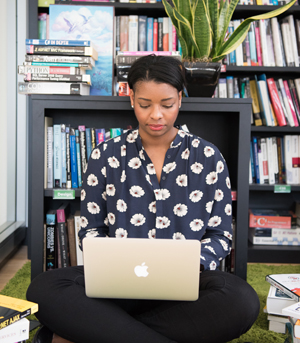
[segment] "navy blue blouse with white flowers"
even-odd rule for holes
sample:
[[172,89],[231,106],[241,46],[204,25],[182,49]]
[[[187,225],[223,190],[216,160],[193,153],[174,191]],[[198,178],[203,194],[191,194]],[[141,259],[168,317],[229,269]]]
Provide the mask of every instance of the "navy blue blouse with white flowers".
[[81,229],[78,236],[82,239],[87,236],[97,236],[149,238],[197,239],[201,241],[201,262],[205,269],[215,270],[222,259],[230,253],[232,237],[231,198],[230,181],[225,161],[217,148],[203,139],[179,129],[178,133],[166,154],[159,184],[154,167],[143,146],[137,129],[128,131],[120,136],[98,145],[92,152],[84,178],[81,194]]

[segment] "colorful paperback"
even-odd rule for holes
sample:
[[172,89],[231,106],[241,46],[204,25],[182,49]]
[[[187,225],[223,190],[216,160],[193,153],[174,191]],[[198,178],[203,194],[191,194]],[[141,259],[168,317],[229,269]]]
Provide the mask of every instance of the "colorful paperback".
[[298,302],[282,309],[282,313],[288,316],[290,316],[294,318],[300,319],[300,302]]
[[290,229],[296,225],[297,218],[295,214],[291,211],[283,210],[259,209],[249,209],[249,226],[252,227],[273,228],[284,229]]
[[0,330],[0,342],[3,343],[7,343],[24,342],[28,340],[29,339],[30,323],[28,319],[24,318]]
[[25,300],[19,299],[12,297],[0,295],[0,330],[12,324],[25,317],[38,311],[38,304]]
[[66,40],[38,39],[26,39],[25,42],[26,45],[49,45],[56,46],[54,45],[61,46],[92,46],[92,42],[89,40]]
[[266,282],[267,280],[270,284],[279,289],[289,296],[293,299],[299,302],[300,300],[300,275],[299,273],[297,274],[270,274],[266,276]]
[[113,30],[114,6],[93,6],[59,5],[61,6],[49,5],[49,33],[50,39],[59,40],[88,40],[92,41],[98,53],[98,58],[93,69],[86,72],[91,75],[91,81],[92,85],[90,91],[90,95],[102,95],[111,96],[113,88]]

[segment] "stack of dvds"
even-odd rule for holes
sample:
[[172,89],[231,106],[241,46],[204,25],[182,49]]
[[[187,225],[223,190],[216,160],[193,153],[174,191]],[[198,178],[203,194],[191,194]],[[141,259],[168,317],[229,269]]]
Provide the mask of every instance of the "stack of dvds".
[[98,54],[91,41],[81,40],[55,40],[33,39],[26,39],[26,52],[25,61],[22,66],[18,66],[18,73],[24,76],[24,82],[18,82],[18,93],[23,94],[65,94],[86,95],[90,95],[91,76],[86,72],[95,66],[95,62],[98,58]]

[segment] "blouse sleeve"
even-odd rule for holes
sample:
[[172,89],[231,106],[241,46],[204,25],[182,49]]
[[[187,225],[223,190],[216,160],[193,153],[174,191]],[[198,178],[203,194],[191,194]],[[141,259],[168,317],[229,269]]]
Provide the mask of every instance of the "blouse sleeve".
[[97,237],[95,236],[105,237],[108,233],[107,209],[106,202],[106,168],[105,163],[106,159],[101,154],[103,155],[103,151],[101,151],[101,146],[97,146],[92,152],[88,162],[88,166],[83,178],[83,183],[81,193],[81,229],[79,232],[80,243],[86,236],[90,236]]
[[215,270],[219,265],[221,260],[225,258],[231,252],[232,236],[232,209],[231,186],[227,166],[225,161],[221,154],[217,150],[215,157],[217,180],[215,190],[215,194],[209,220],[207,226],[206,231],[201,240],[201,263],[204,267],[204,270]]

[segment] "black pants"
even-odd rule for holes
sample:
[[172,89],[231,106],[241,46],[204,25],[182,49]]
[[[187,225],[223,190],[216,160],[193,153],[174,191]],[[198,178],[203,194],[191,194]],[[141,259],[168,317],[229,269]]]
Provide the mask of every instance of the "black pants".
[[39,275],[32,282],[27,291],[27,300],[39,303],[39,310],[36,316],[42,323],[58,335],[76,343],[168,343],[172,342],[185,343],[195,342],[208,343],[218,343],[227,342],[238,337],[250,328],[258,316],[260,304],[256,293],[250,285],[240,278],[228,273],[217,271],[206,271],[201,273],[200,279],[199,300],[190,302],[186,301],[169,301],[106,299],[99,299],[89,298],[85,295],[83,267],[69,267],[46,272]]

